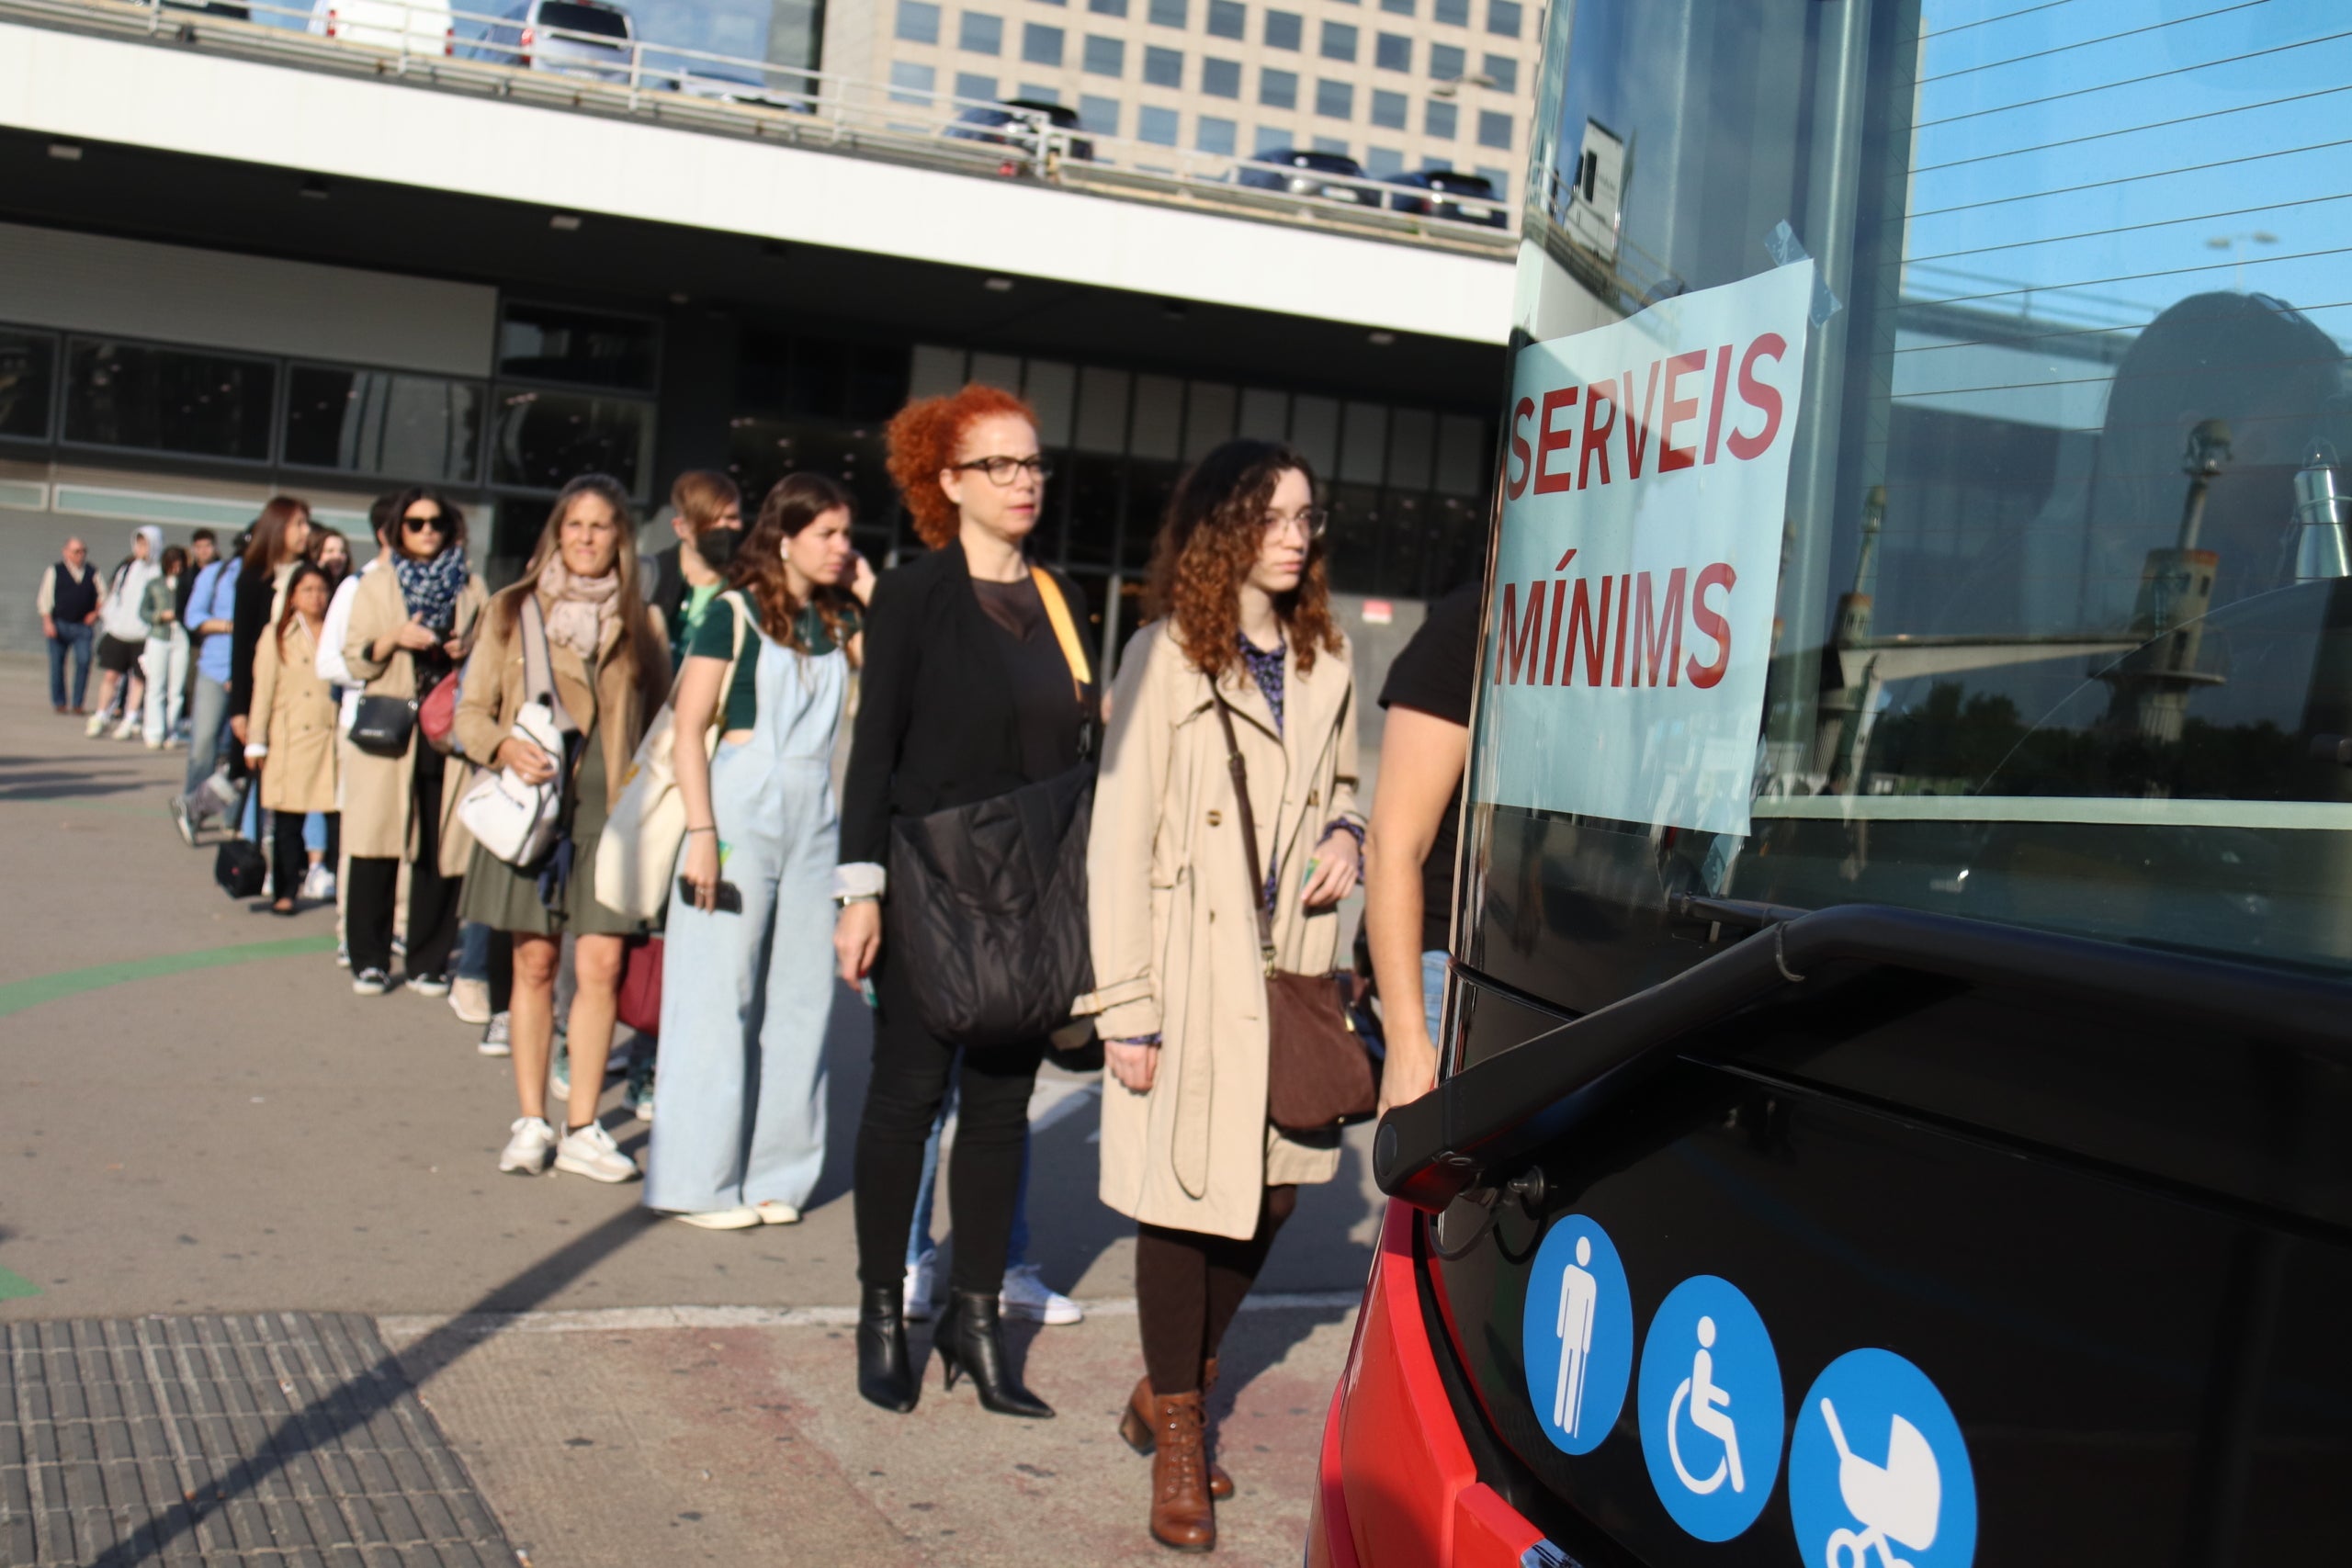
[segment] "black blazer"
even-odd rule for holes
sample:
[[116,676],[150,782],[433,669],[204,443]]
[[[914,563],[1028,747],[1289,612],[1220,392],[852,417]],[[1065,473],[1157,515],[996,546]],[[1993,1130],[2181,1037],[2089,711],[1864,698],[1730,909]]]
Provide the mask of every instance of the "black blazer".
[[[1001,795],[1032,782],[1023,773],[1018,716],[1001,643],[973,590],[961,542],[928,553],[879,577],[865,618],[862,691],[844,785],[839,857],[842,863],[888,863],[890,818],[898,814],[920,816]],[[1067,576],[1046,568],[1080,626],[1086,601]],[[1089,706],[1098,703],[1097,687],[1089,687]]]

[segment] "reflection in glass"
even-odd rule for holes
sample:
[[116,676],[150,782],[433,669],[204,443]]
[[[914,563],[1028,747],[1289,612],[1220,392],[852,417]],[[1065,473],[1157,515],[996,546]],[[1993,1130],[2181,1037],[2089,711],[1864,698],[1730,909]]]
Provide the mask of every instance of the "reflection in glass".
[[501,389],[493,446],[493,481],[503,485],[553,491],[582,473],[601,472],[616,479],[632,494],[642,494],[653,428],[653,406],[635,400],[520,389]]
[[742,491],[747,516],[754,516],[769,490],[785,476],[795,471],[816,471],[841,481],[855,498],[854,525],[860,530],[889,530],[899,509],[897,496],[885,470],[885,451],[880,431],[871,428],[844,429],[819,421],[799,421],[742,416],[731,421],[728,470]]
[[0,437],[39,440],[49,436],[55,375],[56,340],[49,335],[8,330],[0,332]]
[[507,377],[650,392],[654,388],[659,356],[660,326],[651,321],[526,301],[509,301],[503,309],[499,346],[501,373]]
[[298,365],[289,369],[283,460],[289,465],[450,483],[472,483],[476,476],[483,394],[477,385],[435,378]]
[[1117,560],[1117,539],[1122,511],[1124,462],[1117,458],[1080,454],[1071,458],[1060,487],[1068,495],[1068,520],[1064,558],[1074,564],[1109,566]]
[[269,458],[276,365],[271,361],[205,350],[179,349],[76,337],[68,345],[63,435],[68,442],[251,462],[265,462]]

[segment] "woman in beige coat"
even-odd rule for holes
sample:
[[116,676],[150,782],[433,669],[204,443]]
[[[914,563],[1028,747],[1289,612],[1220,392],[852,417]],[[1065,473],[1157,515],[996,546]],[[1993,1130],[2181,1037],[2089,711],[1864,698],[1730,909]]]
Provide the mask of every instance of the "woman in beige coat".
[[289,576],[277,624],[264,633],[255,651],[254,693],[243,755],[260,773],[259,792],[262,805],[273,814],[274,913],[288,917],[297,911],[297,895],[311,865],[324,861],[304,848],[305,815],[322,813],[332,826],[336,809],[338,698],[316,670],[318,640],[328,604],[327,577],[316,567],[303,563]]
[[[1102,1104],[1101,1197],[1139,1224],[1136,1291],[1147,1371],[1121,1427],[1129,1443],[1155,1456],[1150,1531],[1162,1544],[1197,1551],[1215,1543],[1211,1495],[1231,1491],[1207,1454],[1201,1400],[1222,1336],[1295,1202],[1297,1183],[1330,1180],[1339,1164],[1338,1134],[1284,1134],[1269,1122],[1267,1008],[1253,896],[1269,900],[1279,966],[1313,974],[1333,968],[1340,941],[1337,907],[1360,873],[1363,822],[1355,806],[1356,737],[1350,649],[1329,612],[1311,469],[1295,450],[1266,442],[1232,441],[1208,454],[1179,484],[1157,542],[1149,592],[1157,620],[1135,636],[1120,666],[1093,814],[1089,860],[1096,1018],[1111,1075]],[[1251,888],[1217,699],[1227,706],[1245,766],[1267,886]]]
[[[423,995],[446,996],[463,878],[473,844],[455,817],[470,773],[463,760],[445,756],[412,725],[406,753],[398,757],[373,756],[345,742],[344,829],[351,863],[345,919],[356,993],[380,996],[388,987],[398,866],[405,860],[411,867],[405,958],[409,985]],[[419,700],[465,660],[488,596],[468,563],[464,515],[433,491],[416,488],[399,497],[387,564],[363,575],[353,601],[345,643],[345,663],[368,696]]]

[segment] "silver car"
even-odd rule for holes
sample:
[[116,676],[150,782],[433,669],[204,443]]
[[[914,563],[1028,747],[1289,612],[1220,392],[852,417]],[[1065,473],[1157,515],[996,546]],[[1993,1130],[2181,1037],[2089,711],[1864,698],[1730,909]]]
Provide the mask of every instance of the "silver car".
[[466,58],[615,82],[628,81],[635,38],[633,21],[626,9],[606,0],[514,0],[461,52]]

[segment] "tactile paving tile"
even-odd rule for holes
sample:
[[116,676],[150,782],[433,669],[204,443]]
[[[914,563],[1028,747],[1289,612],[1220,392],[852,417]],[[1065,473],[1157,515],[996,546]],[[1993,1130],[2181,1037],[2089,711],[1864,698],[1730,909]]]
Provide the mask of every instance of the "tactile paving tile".
[[517,1558],[460,1463],[366,1316],[276,1312],[257,1314],[0,1324],[7,1360],[0,1386],[0,1562],[11,1568],[125,1568],[142,1563],[341,1568],[512,1568]]

